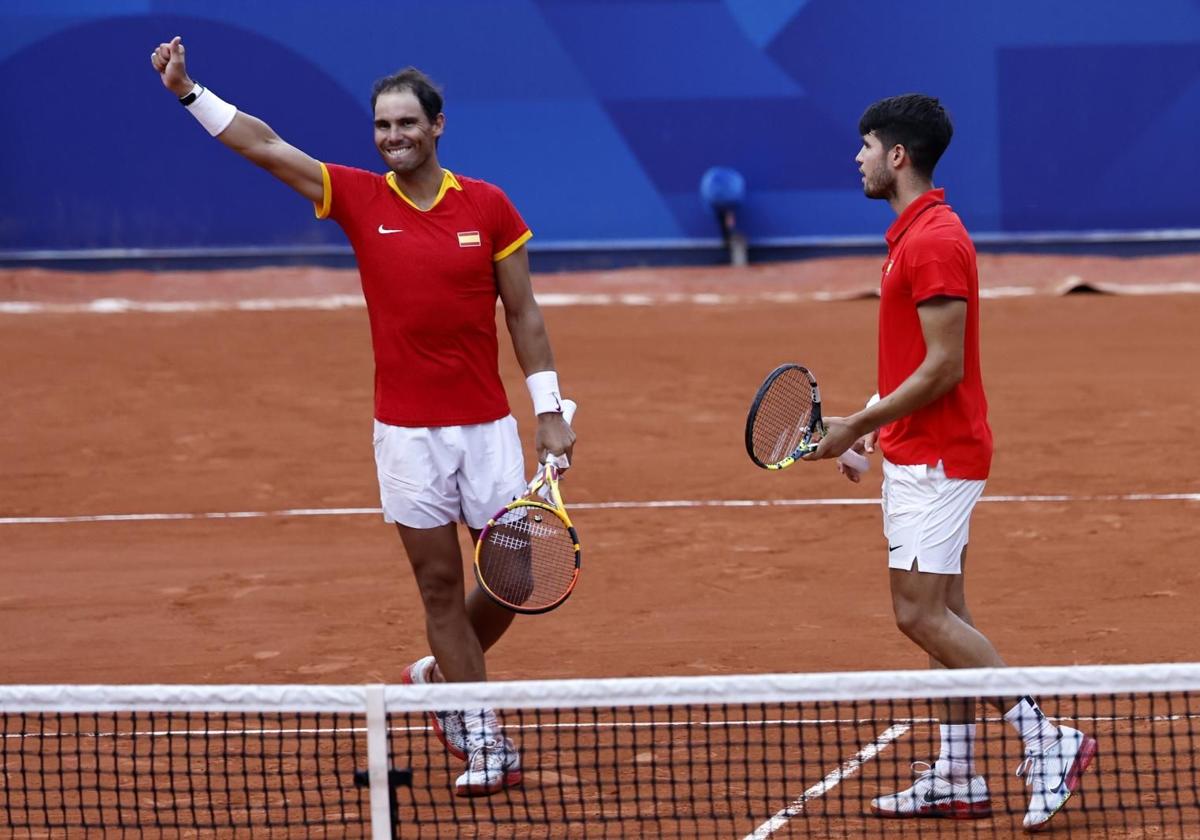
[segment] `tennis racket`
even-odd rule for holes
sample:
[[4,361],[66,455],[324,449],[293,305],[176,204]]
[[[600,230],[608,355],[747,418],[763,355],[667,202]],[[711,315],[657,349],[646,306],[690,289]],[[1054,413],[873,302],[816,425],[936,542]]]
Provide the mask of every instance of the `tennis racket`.
[[[578,579],[581,553],[577,534],[564,507],[558,487],[559,463],[553,454],[548,456],[530,482],[525,496],[508,504],[485,524],[476,545],[474,568],[477,582],[486,595],[499,605],[518,613],[535,614],[547,612],[562,604],[570,595]],[[563,417],[570,424],[577,405],[572,400],[563,400]]]
[[[770,373],[758,390],[748,414],[745,436],[747,452],[757,466],[770,470],[780,470],[790,466],[803,456],[815,450],[818,444],[812,439],[817,432],[824,434],[826,430],[821,414],[820,393],[815,377],[806,367],[789,363],[780,366]],[[869,460],[862,454],[852,449],[838,457],[843,464],[860,473],[869,470]]]

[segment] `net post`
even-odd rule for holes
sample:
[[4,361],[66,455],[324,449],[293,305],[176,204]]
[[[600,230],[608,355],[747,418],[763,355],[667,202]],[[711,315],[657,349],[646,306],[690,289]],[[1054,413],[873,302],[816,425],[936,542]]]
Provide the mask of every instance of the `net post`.
[[393,793],[389,777],[389,755],[387,715],[385,697],[385,686],[381,684],[365,685],[366,706],[368,774],[372,840],[391,840],[395,836],[394,815],[392,804]]

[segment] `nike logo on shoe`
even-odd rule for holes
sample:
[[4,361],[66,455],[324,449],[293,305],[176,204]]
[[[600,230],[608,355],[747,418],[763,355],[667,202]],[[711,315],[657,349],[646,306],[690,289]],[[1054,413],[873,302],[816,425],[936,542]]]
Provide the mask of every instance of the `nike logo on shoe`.
[[403,229],[392,229],[386,228],[381,224],[378,228],[378,233],[383,234],[390,234],[403,232]]
[[929,803],[943,802],[953,799],[952,794],[948,793],[942,794],[937,794],[930,790],[925,792],[923,798],[924,802]]

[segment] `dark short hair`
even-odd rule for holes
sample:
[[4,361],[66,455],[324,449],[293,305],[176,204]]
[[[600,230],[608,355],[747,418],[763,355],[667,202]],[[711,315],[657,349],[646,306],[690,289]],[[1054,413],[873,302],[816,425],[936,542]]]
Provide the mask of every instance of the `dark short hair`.
[[409,90],[418,100],[431,123],[443,110],[443,97],[440,89],[427,75],[418,69],[410,66],[391,75],[379,79],[372,85],[371,106],[373,112],[378,98],[382,93]]
[[931,176],[934,168],[949,144],[953,134],[953,127],[950,117],[937,98],[913,93],[882,99],[868,107],[859,121],[859,134],[864,137],[873,131],[885,147],[904,146],[916,169],[926,176]]

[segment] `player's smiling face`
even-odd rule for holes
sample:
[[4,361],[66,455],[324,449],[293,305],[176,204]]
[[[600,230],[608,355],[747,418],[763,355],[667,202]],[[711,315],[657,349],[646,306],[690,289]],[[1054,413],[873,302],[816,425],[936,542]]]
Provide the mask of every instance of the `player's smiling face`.
[[389,168],[398,174],[410,173],[420,169],[428,160],[436,160],[436,139],[441,135],[444,128],[444,116],[440,114],[431,122],[414,94],[408,90],[396,90],[382,93],[376,99],[374,121],[374,135],[377,148]]
[[879,138],[873,132],[862,137],[863,144],[855,159],[861,173],[864,193],[868,198],[888,198],[894,191],[895,175],[888,163],[887,151]]

